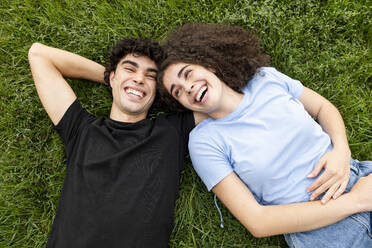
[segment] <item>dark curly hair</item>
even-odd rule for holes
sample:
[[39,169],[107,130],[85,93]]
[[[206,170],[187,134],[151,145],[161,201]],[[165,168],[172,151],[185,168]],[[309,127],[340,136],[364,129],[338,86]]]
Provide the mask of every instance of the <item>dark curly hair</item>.
[[167,56],[160,66],[160,72],[158,75],[158,81],[161,82],[159,90],[162,100],[165,103],[174,110],[183,110],[184,108],[168,94],[163,85],[163,80],[164,72],[170,65],[180,62],[195,64],[208,68],[213,68],[217,77],[235,91],[240,92],[252,77],[258,68],[268,65],[270,60],[269,56],[262,53],[258,37],[254,33],[239,26],[232,26],[223,24],[190,23],[182,26],[170,32],[164,43],[163,47]]
[[[111,47],[109,54],[109,60],[105,68],[104,76],[104,80],[107,86],[110,93],[112,94],[112,89],[110,85],[110,73],[116,70],[117,65],[122,58],[129,54],[134,54],[147,57],[154,61],[158,68],[160,68],[160,66],[165,57],[163,49],[159,44],[159,43],[153,40],[144,38],[125,38],[118,41],[115,46]],[[162,106],[160,98],[157,93],[152,107],[158,107]],[[157,86],[158,89],[158,83]]]
[[104,80],[106,84],[110,87],[110,72],[115,71],[118,63],[122,58],[129,54],[134,54],[148,57],[149,58],[154,61],[156,65],[160,68],[160,66],[165,57],[164,55],[163,48],[155,41],[149,39],[141,38],[125,38],[119,41],[118,41],[116,45],[111,48],[109,55],[109,61],[105,69],[104,76]]

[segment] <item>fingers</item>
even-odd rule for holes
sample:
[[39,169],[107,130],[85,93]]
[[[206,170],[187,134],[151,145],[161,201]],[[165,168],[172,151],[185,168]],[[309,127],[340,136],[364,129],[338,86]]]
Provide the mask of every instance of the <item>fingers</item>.
[[330,188],[332,185],[331,180],[330,180],[326,182],[321,184],[319,187],[318,186],[311,195],[310,198],[310,200],[314,200],[315,199],[320,195]]
[[338,189],[332,197],[333,199],[337,199],[345,190],[347,186],[348,182],[346,179],[345,181],[343,181]]
[[330,179],[326,172],[325,172],[307,188],[307,193],[315,190],[321,186],[322,185],[323,185]]
[[331,186],[325,194],[321,200],[322,204],[324,204],[330,200],[333,195],[334,197],[335,192],[340,188],[340,184],[335,184]]
[[325,166],[326,160],[325,160],[322,158],[321,158],[318,163],[314,168],[312,172],[306,177],[311,178],[318,176],[318,175],[324,166]]
[[[335,153],[329,152],[320,158],[317,164],[311,172],[307,177],[310,178],[319,177],[307,188],[307,192],[312,192],[309,200],[314,200],[322,194],[324,193],[322,200],[323,204],[330,200],[331,198],[336,199],[345,191],[349,177],[349,163],[339,159]],[[324,173],[319,176],[319,175],[323,169]]]
[[[323,184],[328,180],[325,175],[325,173],[322,175],[307,188],[307,192],[309,192],[313,191]],[[326,159],[325,161],[322,157],[314,168],[312,172],[306,177],[311,178],[318,176],[318,175],[325,165],[326,163]]]
[[[341,185],[342,172],[339,170],[335,170],[337,169],[327,167],[322,175],[316,180],[307,188],[307,192],[310,192],[315,190],[322,185],[328,182],[329,181],[330,183],[328,187],[335,183],[339,180]],[[323,168],[326,165],[322,165]],[[313,172],[315,169],[314,167],[314,169]]]

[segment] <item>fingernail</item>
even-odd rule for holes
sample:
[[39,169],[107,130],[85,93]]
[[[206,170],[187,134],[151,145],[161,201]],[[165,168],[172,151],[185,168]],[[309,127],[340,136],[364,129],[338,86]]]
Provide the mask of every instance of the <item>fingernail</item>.
[[321,201],[322,204],[325,204],[326,202],[325,198],[324,200],[323,198]]

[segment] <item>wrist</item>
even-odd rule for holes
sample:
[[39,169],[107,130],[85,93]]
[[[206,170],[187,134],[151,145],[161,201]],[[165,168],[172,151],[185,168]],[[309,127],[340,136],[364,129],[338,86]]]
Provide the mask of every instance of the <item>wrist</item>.
[[348,157],[351,157],[351,152],[349,147],[347,143],[346,144],[342,144],[338,143],[337,144],[333,144],[333,149],[336,151],[340,152],[340,154],[343,154]]
[[349,213],[349,214],[353,214],[361,212],[365,212],[368,207],[366,204],[364,204],[362,200],[355,191],[351,191],[342,195],[343,199],[346,201],[348,206],[350,206]]

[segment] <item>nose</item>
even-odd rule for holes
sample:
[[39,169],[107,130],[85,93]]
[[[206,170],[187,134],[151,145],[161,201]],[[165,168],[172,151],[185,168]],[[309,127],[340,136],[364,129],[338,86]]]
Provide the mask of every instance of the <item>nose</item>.
[[192,85],[189,85],[186,91],[189,96],[193,90],[194,86],[194,84],[190,84]]
[[134,75],[133,81],[137,84],[143,84],[144,76],[142,73],[138,72]]

